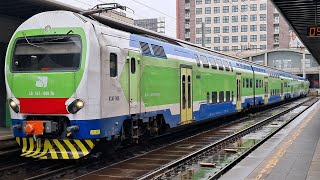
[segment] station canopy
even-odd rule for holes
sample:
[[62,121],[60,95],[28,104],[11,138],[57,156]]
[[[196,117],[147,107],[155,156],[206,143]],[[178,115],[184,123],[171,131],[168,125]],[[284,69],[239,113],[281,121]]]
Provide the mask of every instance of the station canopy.
[[293,29],[299,37],[303,43],[313,56],[318,62],[320,65],[320,7],[320,0],[271,0]]
[[[3,42],[8,42],[10,38],[18,26],[24,21],[36,14],[47,11],[62,10],[72,11],[75,12],[80,12],[84,10],[68,4],[63,3],[53,0],[0,0],[0,27],[8,27],[6,28],[0,28],[0,43],[3,38],[7,40]],[[175,39],[171,38],[155,32],[136,26],[122,22],[116,20],[110,17],[103,15],[98,14],[94,14],[90,16],[100,22],[114,28],[133,33],[138,34],[146,34],[154,36],[152,37],[157,37],[169,41],[175,41]]]

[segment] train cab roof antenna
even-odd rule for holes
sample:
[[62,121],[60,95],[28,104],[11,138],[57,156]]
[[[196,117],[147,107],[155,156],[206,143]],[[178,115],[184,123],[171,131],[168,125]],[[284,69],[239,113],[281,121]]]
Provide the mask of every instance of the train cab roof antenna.
[[91,9],[90,10],[82,11],[80,14],[87,16],[89,16],[93,14],[106,12],[110,10],[119,9],[126,11],[128,9],[132,11],[134,14],[134,11],[128,7],[121,5],[118,3],[102,3],[104,4],[99,4],[95,6]]

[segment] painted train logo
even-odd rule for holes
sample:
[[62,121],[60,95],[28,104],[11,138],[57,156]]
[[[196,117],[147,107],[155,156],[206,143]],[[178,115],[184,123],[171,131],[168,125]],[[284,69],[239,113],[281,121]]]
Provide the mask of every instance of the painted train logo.
[[48,79],[48,77],[46,76],[39,76],[37,77],[38,81],[37,79],[35,86],[40,88],[44,88],[47,87]]
[[[38,76],[36,82],[35,81],[35,86],[39,88],[46,88],[48,84],[48,77],[46,76]],[[54,96],[55,94],[55,92],[53,91],[29,91],[28,94],[30,96]]]

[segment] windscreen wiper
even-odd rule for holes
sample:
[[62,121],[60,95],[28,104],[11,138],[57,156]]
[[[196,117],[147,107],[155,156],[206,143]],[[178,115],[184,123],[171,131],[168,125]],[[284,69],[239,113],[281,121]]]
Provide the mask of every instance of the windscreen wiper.
[[28,44],[35,47],[40,48],[41,48],[41,47],[32,43],[31,44],[27,38],[26,34],[23,32],[24,37]]

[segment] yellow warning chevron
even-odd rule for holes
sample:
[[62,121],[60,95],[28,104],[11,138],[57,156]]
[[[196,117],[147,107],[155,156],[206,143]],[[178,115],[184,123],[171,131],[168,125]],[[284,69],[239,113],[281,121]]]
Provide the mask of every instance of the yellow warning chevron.
[[23,138],[17,137],[16,140],[22,149],[22,153],[21,156],[34,158],[45,159],[78,159],[88,155],[98,142],[98,139],[90,140],[83,140],[75,139],[77,140],[65,139],[38,139],[35,142],[33,138]]

